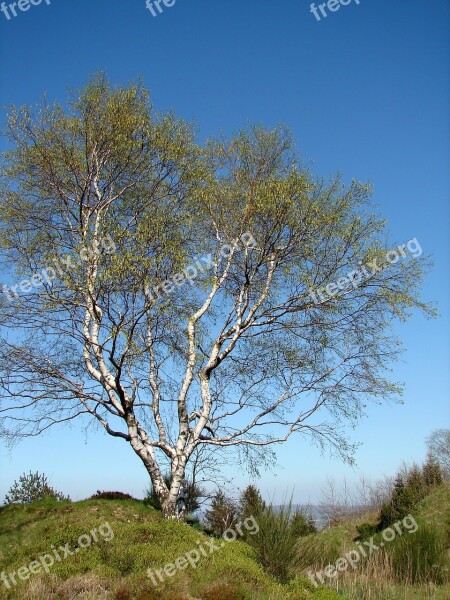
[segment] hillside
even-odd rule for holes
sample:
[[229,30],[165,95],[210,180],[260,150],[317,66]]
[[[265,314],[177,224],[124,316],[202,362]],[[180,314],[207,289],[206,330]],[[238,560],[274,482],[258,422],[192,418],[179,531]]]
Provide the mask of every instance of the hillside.
[[[342,600],[342,596],[326,589],[316,589],[303,577],[286,586],[282,586],[267,576],[256,562],[251,549],[242,542],[236,541],[226,543],[221,540],[212,540],[188,525],[162,519],[159,513],[137,501],[90,500],[76,503],[43,502],[22,506],[10,506],[0,510],[0,598],[10,599],[45,600],[61,599],[106,600],[258,600]],[[188,556],[196,563],[198,553],[199,559],[194,568],[180,561],[180,568],[159,580],[156,572],[177,559]],[[152,569],[154,584],[147,574],[147,569]]]
[[[450,484],[447,483],[435,489],[423,499],[412,513],[415,525],[410,518],[406,521],[409,531],[403,524],[399,524],[393,540],[388,542],[378,533],[371,532],[361,537],[358,528],[364,525],[368,530],[379,521],[379,513],[374,511],[301,539],[299,546],[300,573],[322,572],[322,577],[327,584],[341,591],[353,600],[448,600],[450,596],[449,576],[450,571]],[[359,558],[355,559],[355,568],[349,568],[332,577],[325,576],[323,572],[329,564],[336,564],[336,561],[351,551],[359,551]],[[427,562],[431,565],[431,576],[425,576],[423,581],[417,581],[419,572]],[[366,551],[370,549],[371,555],[365,558],[360,555],[358,541]],[[376,549],[371,549],[368,541],[372,536]]]

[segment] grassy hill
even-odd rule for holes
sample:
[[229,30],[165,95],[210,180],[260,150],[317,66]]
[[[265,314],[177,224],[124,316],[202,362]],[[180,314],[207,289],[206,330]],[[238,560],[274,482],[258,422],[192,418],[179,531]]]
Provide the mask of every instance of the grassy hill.
[[[354,600],[445,600],[450,598],[450,587],[443,580],[438,583],[413,581],[418,566],[408,556],[431,554],[432,567],[444,571],[449,565],[448,549],[450,545],[450,484],[439,487],[423,500],[413,513],[418,529],[411,535],[406,531],[351,569],[325,580],[329,587],[316,588],[304,575],[309,571],[321,571],[357,546],[358,526],[374,524],[379,520],[376,511],[301,539],[299,546],[299,562],[298,577],[288,585],[281,585],[268,576],[257,562],[252,549],[241,541],[226,542],[209,538],[189,525],[162,519],[160,513],[137,501],[125,500],[91,500],[74,503],[48,501],[0,509],[0,599],[57,600],[157,600]],[[433,544],[447,547],[444,565],[442,554],[431,552]],[[400,556],[401,575],[395,570]],[[178,559],[178,568],[166,568]],[[378,533],[374,539],[379,547],[381,538]]]
[[[333,577],[323,576],[327,585],[342,592],[353,600],[450,600],[449,576],[450,572],[450,484],[445,484],[433,490],[411,513],[418,527],[414,533],[411,526],[411,534],[403,525],[399,527],[401,534],[395,531],[395,539],[387,543],[378,532],[372,539],[377,547],[367,558],[361,557],[355,564],[355,568],[349,568]],[[369,528],[377,524],[380,514],[375,511],[347,521],[339,525],[326,529],[319,533],[302,538],[299,545],[300,572],[313,572],[322,571],[330,564],[336,564],[337,560],[351,551],[359,550],[357,542],[360,535],[358,528],[364,525]],[[360,542],[369,540],[372,534],[368,533]],[[369,546],[362,545],[364,549],[369,551]]]
[[[40,600],[64,599],[167,600],[341,600],[343,597],[328,589],[317,589],[307,580],[301,577],[287,585],[280,585],[268,576],[257,563],[252,550],[244,542],[216,540],[214,550],[207,544],[212,540],[188,525],[162,519],[159,513],[137,501],[90,500],[76,503],[41,502],[28,505],[6,507],[0,510],[0,576],[0,598]],[[196,549],[201,556],[195,568],[180,561],[181,568],[169,576],[163,574],[162,584],[154,572],[179,558],[190,556],[193,560]],[[149,568],[154,574],[155,583],[146,575]]]

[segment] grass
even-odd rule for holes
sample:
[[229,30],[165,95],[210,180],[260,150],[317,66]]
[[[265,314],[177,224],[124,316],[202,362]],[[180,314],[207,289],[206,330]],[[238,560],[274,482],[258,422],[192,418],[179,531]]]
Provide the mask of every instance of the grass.
[[[338,573],[336,577],[325,579],[330,587],[343,593],[352,600],[447,600],[450,596],[449,576],[450,572],[450,484],[446,484],[436,489],[419,504],[413,515],[418,527],[416,533],[409,533],[403,528],[404,533],[374,552],[370,557],[360,560],[354,569],[349,568]],[[377,524],[378,513],[372,512],[302,539],[298,548],[299,554],[300,572],[313,571],[321,571],[351,550],[357,548],[355,541],[358,536],[358,527],[366,523]],[[374,542],[378,547],[383,540],[380,533],[374,536]]]
[[[253,549],[245,543],[238,541],[227,543],[211,554],[207,544],[212,540],[189,525],[162,519],[160,513],[136,500],[89,500],[77,503],[48,501],[0,509],[0,573],[14,573],[38,558],[68,543],[72,551],[78,544],[79,537],[96,529],[97,541],[52,566],[48,573],[36,574],[8,590],[0,579],[0,598],[7,600],[233,600],[383,600],[447,600],[450,596],[449,584],[438,585],[431,581],[434,568],[442,558],[448,568],[450,500],[450,484],[437,489],[422,501],[414,515],[419,527],[417,534],[401,536],[358,564],[356,569],[350,569],[329,580],[333,587],[316,588],[304,575],[309,570],[322,570],[354,547],[359,525],[377,522],[377,512],[369,513],[300,540],[298,548],[300,566],[296,578],[285,584],[276,581],[263,570]],[[195,568],[187,567],[155,586],[147,575],[147,569],[158,570],[200,546],[206,551]],[[420,571],[427,575],[420,585],[412,585]],[[428,555],[430,559],[422,572],[417,562]]]
[[[206,544],[211,539],[188,525],[163,519],[160,513],[138,501],[128,500],[88,500],[75,503],[59,503],[48,501],[20,506],[10,506],[0,510],[0,573],[11,574],[41,557],[66,544],[73,551],[78,545],[79,537],[96,529],[97,541],[52,566],[47,573],[34,574],[26,581],[20,581],[8,591],[0,579],[0,598],[7,600],[70,600],[74,599],[97,600],[245,600],[343,600],[342,596],[327,589],[317,589],[307,580],[301,577],[284,585],[274,581],[260,566],[252,549],[245,543],[238,541],[226,543],[211,554]],[[164,582],[155,587],[147,575],[147,569],[158,570],[200,546],[206,550],[197,567],[177,571],[173,577],[165,577]]]

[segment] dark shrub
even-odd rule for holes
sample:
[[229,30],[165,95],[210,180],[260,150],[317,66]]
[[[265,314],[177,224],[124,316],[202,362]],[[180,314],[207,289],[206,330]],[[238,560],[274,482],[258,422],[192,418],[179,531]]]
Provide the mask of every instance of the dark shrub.
[[98,490],[95,494],[90,497],[91,500],[96,500],[100,499],[109,500],[137,500],[127,493],[125,493],[118,491],[100,491]]
[[265,503],[262,498],[260,492],[257,487],[253,485],[249,485],[242,493],[239,501],[239,519],[244,520],[248,517],[255,517],[261,511],[265,509]]
[[313,517],[305,512],[299,509],[297,509],[293,515],[291,521],[291,527],[294,533],[297,537],[301,537],[309,535],[317,532],[317,530]]
[[414,494],[412,490],[406,487],[402,477],[399,475],[396,479],[393,491],[390,499],[381,507],[379,529],[384,529],[388,527],[392,524],[400,520],[411,511],[414,506]]
[[420,468],[414,465],[403,474],[399,473],[395,481],[394,488],[389,499],[381,507],[379,530],[383,529],[402,519],[409,513],[413,512],[421,500],[425,497],[436,487],[443,483],[443,477],[441,469],[438,464],[429,458],[427,462]]
[[376,524],[370,523],[365,523],[360,525],[356,528],[358,532],[359,536],[357,537],[355,541],[358,540],[364,540],[369,538],[375,535],[378,531],[378,527]]
[[441,468],[439,464],[430,457],[429,456],[427,461],[424,465],[422,471],[424,482],[428,489],[441,485],[444,481],[444,476]]

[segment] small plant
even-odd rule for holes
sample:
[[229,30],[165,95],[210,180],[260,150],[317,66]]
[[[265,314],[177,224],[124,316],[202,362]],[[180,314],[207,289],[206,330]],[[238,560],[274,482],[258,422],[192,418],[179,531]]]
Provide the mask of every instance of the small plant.
[[203,591],[203,596],[204,600],[246,600],[248,597],[242,589],[236,584],[225,582],[216,582],[213,586],[204,592]]
[[19,481],[15,481],[6,495],[5,500],[5,504],[25,504],[50,498],[59,501],[70,501],[69,497],[55,490],[50,486],[46,474],[32,473],[30,470],[30,474],[24,474],[19,477]]
[[422,472],[424,483],[427,486],[428,490],[441,485],[444,481],[444,477],[443,472],[439,464],[430,456],[429,456],[426,463],[423,465]]

